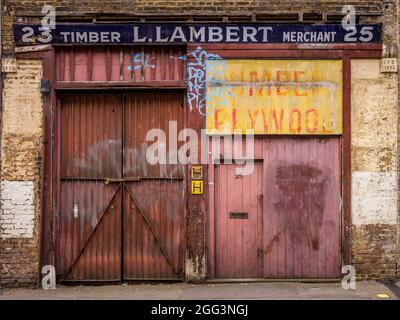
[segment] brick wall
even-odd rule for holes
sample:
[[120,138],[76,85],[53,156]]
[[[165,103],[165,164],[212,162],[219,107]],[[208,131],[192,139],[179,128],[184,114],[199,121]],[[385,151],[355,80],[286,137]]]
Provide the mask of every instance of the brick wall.
[[332,0],[290,0],[207,0],[203,1],[183,0],[172,1],[164,0],[104,0],[100,1],[94,0],[5,0],[6,5],[13,6],[20,9],[27,10],[34,10],[45,4],[58,6],[69,10],[92,11],[114,11],[126,12],[127,7],[134,13],[144,12],[161,13],[170,12],[175,13],[179,12],[202,13],[218,12],[223,13],[244,13],[248,12],[263,13],[280,12],[307,11],[335,10],[339,11],[344,4],[352,4],[357,6],[362,12],[369,12],[382,9],[384,3],[394,1],[370,0],[344,1]]
[[353,226],[352,232],[353,244],[353,266],[355,267],[358,278],[365,279],[394,279],[396,276],[396,244],[397,232],[395,224],[367,224],[360,226]]
[[[397,278],[400,278],[400,213],[399,211],[397,221],[397,275],[396,273]],[[396,38],[397,47],[400,48],[400,1],[397,1],[396,15],[394,23],[397,28],[396,32],[397,40]],[[397,129],[398,127],[397,136],[397,150],[400,150],[400,111],[397,114]],[[397,185],[400,186],[400,176],[399,172],[400,166],[399,156],[397,154]],[[400,102],[400,79],[398,76],[398,93],[399,91],[398,106]],[[398,206],[400,212],[400,195],[397,196]],[[398,70],[400,70],[400,60],[398,57]]]
[[40,87],[42,72],[42,65],[40,61],[34,60],[18,60],[17,72],[6,74],[4,80],[2,126],[1,134],[2,142],[1,156],[0,209],[0,285],[26,286],[36,284],[39,276],[39,230],[40,208],[40,180],[43,120]]
[[363,278],[392,278],[396,277],[397,223],[398,211],[397,200],[398,196],[397,177],[397,109],[398,103],[397,74],[380,74],[380,60],[352,60],[352,221],[352,247],[353,263],[359,276]]

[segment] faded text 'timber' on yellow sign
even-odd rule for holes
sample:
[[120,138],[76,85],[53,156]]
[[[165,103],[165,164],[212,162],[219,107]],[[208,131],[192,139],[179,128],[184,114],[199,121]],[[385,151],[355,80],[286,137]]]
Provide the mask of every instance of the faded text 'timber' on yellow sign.
[[257,134],[342,134],[342,60],[208,60],[206,69],[207,75],[207,133],[212,134],[246,133],[246,129],[251,129]]

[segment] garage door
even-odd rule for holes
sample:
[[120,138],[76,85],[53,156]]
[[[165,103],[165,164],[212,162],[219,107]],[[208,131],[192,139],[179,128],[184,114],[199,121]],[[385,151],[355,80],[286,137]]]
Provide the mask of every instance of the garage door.
[[181,279],[183,275],[184,249],[183,245],[184,205],[183,167],[176,164],[158,165],[149,165],[146,161],[146,134],[149,129],[158,128],[168,132],[169,121],[176,121],[178,130],[183,127],[183,95],[179,93],[151,92],[140,92],[129,94],[63,94],[60,115],[60,209],[57,217],[56,256],[57,273],[61,280],[84,281],[105,281],[167,279]]

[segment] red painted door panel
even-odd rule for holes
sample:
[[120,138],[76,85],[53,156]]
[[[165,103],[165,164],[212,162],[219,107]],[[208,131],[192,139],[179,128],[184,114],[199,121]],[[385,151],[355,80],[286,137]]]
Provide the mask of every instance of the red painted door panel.
[[264,235],[263,239],[264,251],[264,277],[269,278],[336,278],[340,276],[340,137],[315,138],[306,137],[302,138],[278,138],[264,140]]
[[[280,137],[278,138],[256,139],[255,144],[256,164],[252,175],[239,179],[235,178],[234,165],[217,165],[214,170],[214,216],[210,239],[213,250],[209,250],[209,277],[216,278],[322,279],[340,277],[341,256],[340,233],[341,208],[340,204],[341,186],[340,137],[326,137],[322,138],[308,137]],[[233,220],[228,217],[231,211],[250,212],[248,220]],[[261,198],[262,205],[256,208]],[[250,214],[260,210],[259,214]],[[254,221],[250,217],[257,217]]]
[[[253,174],[243,176],[237,175],[235,170],[238,166],[231,164],[223,164],[216,167],[215,185],[216,195],[215,220],[215,278],[256,278],[262,276],[261,236],[262,226],[262,163],[255,163]],[[244,218],[239,218],[244,215],[248,216]]]

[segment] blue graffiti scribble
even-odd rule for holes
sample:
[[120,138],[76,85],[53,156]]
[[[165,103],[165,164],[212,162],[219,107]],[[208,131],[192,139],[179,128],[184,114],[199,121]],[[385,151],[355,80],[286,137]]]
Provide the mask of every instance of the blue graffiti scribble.
[[[206,85],[207,94],[206,95],[206,99],[207,105],[215,106],[216,105],[223,108],[228,106],[230,98],[232,98],[233,95],[230,87],[226,86],[226,87],[223,86],[215,87],[210,84],[217,82],[224,82],[224,79],[226,67],[226,60],[214,60],[209,62],[207,66]],[[212,112],[212,109],[208,110]]]
[[198,47],[193,51],[188,53],[188,57],[194,58],[194,62],[188,63],[188,93],[187,95],[190,111],[193,111],[195,107],[201,115],[206,116],[206,61],[209,59],[222,59],[219,55],[208,53],[200,47]]
[[[170,59],[178,59],[186,62],[189,58],[193,58],[195,62],[189,62],[187,65],[188,77],[188,85],[187,98],[190,111],[197,110],[202,116],[206,116],[206,102],[211,100],[218,101],[218,106],[226,106],[228,103],[228,99],[231,95],[230,89],[226,87],[212,88],[209,93],[208,98],[206,92],[206,85],[208,81],[212,81],[220,78],[225,72],[225,62],[219,55],[210,53],[198,46],[195,50],[190,52],[186,55],[178,57],[174,56],[170,56]],[[142,70],[146,68],[155,68],[155,65],[151,62],[156,58],[142,53],[132,54],[132,65],[128,66],[128,70]],[[206,68],[207,60],[221,60],[217,63],[210,63],[209,75],[206,75]]]
[[155,69],[155,65],[150,62],[155,59],[154,57],[150,58],[150,57],[151,56],[140,53],[136,53],[138,54],[132,54],[132,65],[128,66],[128,70],[131,71],[140,69],[151,68]]
[[170,56],[170,59],[176,59],[184,61],[187,61],[187,56],[186,55],[184,56],[180,56],[178,57],[174,56]]

